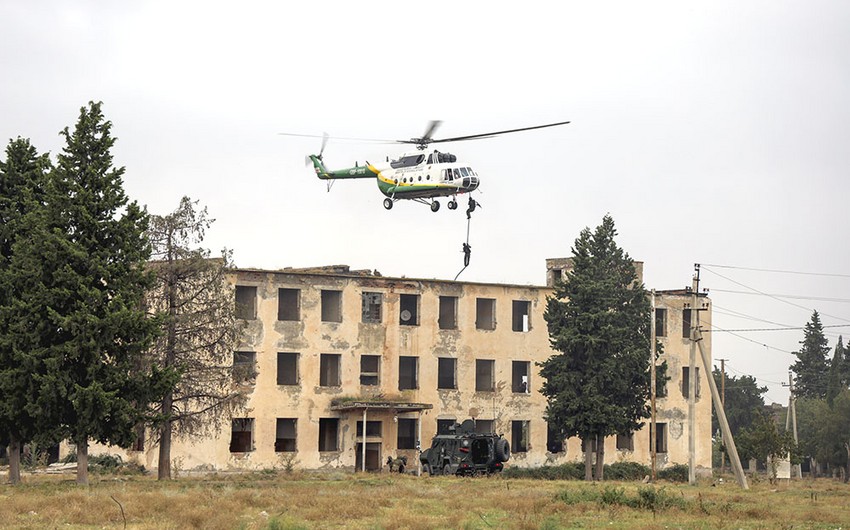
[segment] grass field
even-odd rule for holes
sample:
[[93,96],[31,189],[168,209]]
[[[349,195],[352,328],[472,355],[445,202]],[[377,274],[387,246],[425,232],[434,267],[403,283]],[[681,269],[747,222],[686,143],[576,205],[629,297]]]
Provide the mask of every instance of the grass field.
[[667,483],[650,485],[628,482],[585,483],[581,482],[491,478],[420,477],[383,474],[257,474],[183,478],[162,484],[145,476],[92,476],[90,487],[76,487],[71,476],[26,476],[22,486],[0,485],[0,528],[64,529],[95,528],[170,529],[241,529],[350,528],[375,529],[461,528],[476,529],[500,528],[523,529],[587,528],[632,529],[698,528],[715,529],[759,528],[770,529],[850,529],[850,486],[829,480],[807,480],[771,485],[765,482],[752,483],[750,491],[741,491],[733,481],[695,486]]

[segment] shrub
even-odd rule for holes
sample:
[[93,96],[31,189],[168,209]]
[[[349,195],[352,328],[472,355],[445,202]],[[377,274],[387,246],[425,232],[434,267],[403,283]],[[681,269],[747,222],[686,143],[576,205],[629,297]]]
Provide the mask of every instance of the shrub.
[[557,493],[555,497],[555,500],[568,505],[572,505],[581,503],[596,502],[599,500],[599,493],[593,489],[581,487],[583,488],[568,489],[564,489]]
[[544,480],[580,480],[584,478],[584,468],[583,464],[574,462],[553,466],[544,466],[532,468],[522,468],[510,467],[501,473],[505,478],[520,478]]
[[641,480],[645,477],[650,474],[650,468],[637,462],[620,462],[609,465],[606,465],[604,469],[604,479],[630,481]]
[[658,471],[657,476],[660,479],[676,482],[688,482],[689,469],[687,465],[681,464],[674,464],[674,465]]

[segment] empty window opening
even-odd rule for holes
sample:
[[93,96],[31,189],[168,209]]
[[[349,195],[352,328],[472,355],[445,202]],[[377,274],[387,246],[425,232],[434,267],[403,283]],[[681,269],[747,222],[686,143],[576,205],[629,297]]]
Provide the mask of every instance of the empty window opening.
[[279,352],[277,355],[277,385],[299,385],[299,380],[298,363],[299,357],[299,353],[289,353]]
[[530,361],[512,361],[512,392],[517,393],[530,393],[529,375],[530,367]]
[[512,439],[511,446],[512,451],[516,453],[521,453],[529,451],[529,431],[530,421],[524,420],[512,420],[511,435]]
[[476,301],[476,328],[482,330],[494,330],[496,326],[495,310],[496,300],[492,299],[478,298]]
[[257,287],[253,286],[240,286],[236,285],[236,319],[252,320],[256,319],[256,309]]
[[564,273],[563,269],[551,269],[552,281],[552,286],[555,286],[564,279]]
[[547,451],[550,453],[561,453],[565,451],[565,443],[563,438],[558,434],[557,430],[553,428],[550,424],[547,424]]
[[495,360],[480,359],[476,359],[476,369],[475,390],[479,392],[491,392],[495,390]]
[[682,323],[683,321],[682,332],[682,338],[690,338],[691,330],[691,312],[690,308],[685,308],[683,311],[683,316]]
[[[381,457],[382,442],[368,442],[366,444],[365,457],[366,455],[365,468],[366,471],[381,471],[383,464]],[[358,442],[355,447],[355,471],[360,472],[363,468],[363,444]]]
[[529,301],[517,300],[512,300],[512,330],[515,332],[528,332],[530,329],[530,310],[531,304]]
[[655,365],[656,375],[656,397],[660,398],[667,397],[668,393],[667,386],[667,382],[669,378],[666,371],[666,361],[660,365]]
[[280,288],[278,291],[278,321],[300,321],[300,289]]
[[627,451],[631,452],[634,451],[634,437],[633,432],[625,435],[619,434],[616,435],[616,449],[620,451]]
[[[366,437],[375,437],[379,438],[382,437],[382,421],[366,421]],[[359,420],[356,424],[356,436],[361,437],[363,436],[363,422]]]
[[331,387],[340,386],[340,372],[341,354],[321,354],[320,361],[320,386],[327,387]]
[[322,452],[338,451],[339,449],[338,441],[339,419],[337,418],[319,418],[319,451]]
[[[690,382],[689,371],[689,367],[682,367],[682,387],[681,389],[683,397],[688,398],[689,396],[689,388]],[[695,397],[698,398],[700,397],[700,376],[699,367],[695,367],[695,373],[696,377],[695,382]]]
[[581,448],[582,452],[585,453],[589,451],[593,453],[597,452],[597,437],[594,436],[588,440],[582,439],[582,443]]
[[412,356],[399,356],[399,390],[418,389],[418,357]]
[[233,369],[233,377],[236,382],[243,382],[250,381],[256,378],[256,353],[247,351],[239,351],[234,352]]
[[366,386],[376,386],[380,384],[380,355],[361,355],[361,363],[360,384]]
[[494,433],[494,420],[490,419],[489,420],[483,419],[479,419],[475,421],[475,432],[482,434]]
[[437,389],[457,389],[456,374],[456,359],[452,358],[438,358],[438,382]]
[[230,453],[244,453],[253,451],[253,440],[254,418],[232,418],[230,449]]
[[457,329],[457,302],[458,298],[453,296],[440,296],[439,299],[439,320],[438,318],[439,329],[449,330],[452,329]]
[[297,419],[293,418],[277,418],[276,429],[275,452],[295,452],[297,449],[296,443],[297,437]]
[[400,325],[407,325],[414,326],[419,325],[418,311],[419,295],[415,294],[400,294],[400,306],[399,321]]
[[667,309],[657,308],[655,310],[655,329],[657,337],[666,337],[667,333]]
[[453,418],[449,419],[437,419],[437,434],[448,434],[453,431],[453,428],[456,423],[456,419]]
[[324,322],[342,322],[342,291],[334,290],[321,290],[321,320]]
[[364,292],[361,297],[362,313],[362,323],[382,323],[382,293]]
[[418,426],[417,419],[402,418],[398,418],[397,449],[415,449],[416,446]]
[[[657,430],[653,433],[652,425],[650,422],[650,438],[655,434],[656,448],[656,453],[668,453],[667,442],[667,423],[658,422],[656,424]],[[652,449],[650,446],[650,451]]]

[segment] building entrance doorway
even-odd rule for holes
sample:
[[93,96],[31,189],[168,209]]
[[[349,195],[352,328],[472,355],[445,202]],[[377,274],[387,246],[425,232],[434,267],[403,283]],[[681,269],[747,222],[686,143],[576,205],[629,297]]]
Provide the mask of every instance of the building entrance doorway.
[[[374,443],[366,442],[366,463],[365,467],[366,471],[380,471],[382,466],[381,457],[381,443],[378,442]],[[363,468],[363,445],[359,441],[356,448],[356,461],[355,470],[360,472]]]

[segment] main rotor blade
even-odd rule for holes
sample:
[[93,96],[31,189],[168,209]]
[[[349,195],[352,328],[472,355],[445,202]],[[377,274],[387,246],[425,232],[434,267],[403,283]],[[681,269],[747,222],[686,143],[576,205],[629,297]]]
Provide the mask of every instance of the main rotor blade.
[[432,120],[429,124],[427,129],[425,133],[420,140],[427,141],[432,141],[432,136],[436,129],[441,125],[442,121],[440,120]]
[[277,134],[280,135],[296,137],[317,138],[321,138],[323,139],[328,138],[337,140],[361,142],[384,143],[393,144],[398,142],[394,140],[384,139],[363,138],[330,136],[326,133],[322,135],[291,133],[282,132]]
[[569,124],[569,120],[564,122],[560,122],[549,124],[528,127],[478,134],[454,137],[450,138],[434,139],[430,140],[431,143],[438,143],[460,141],[476,139],[493,137],[498,135],[544,128],[546,128]]

